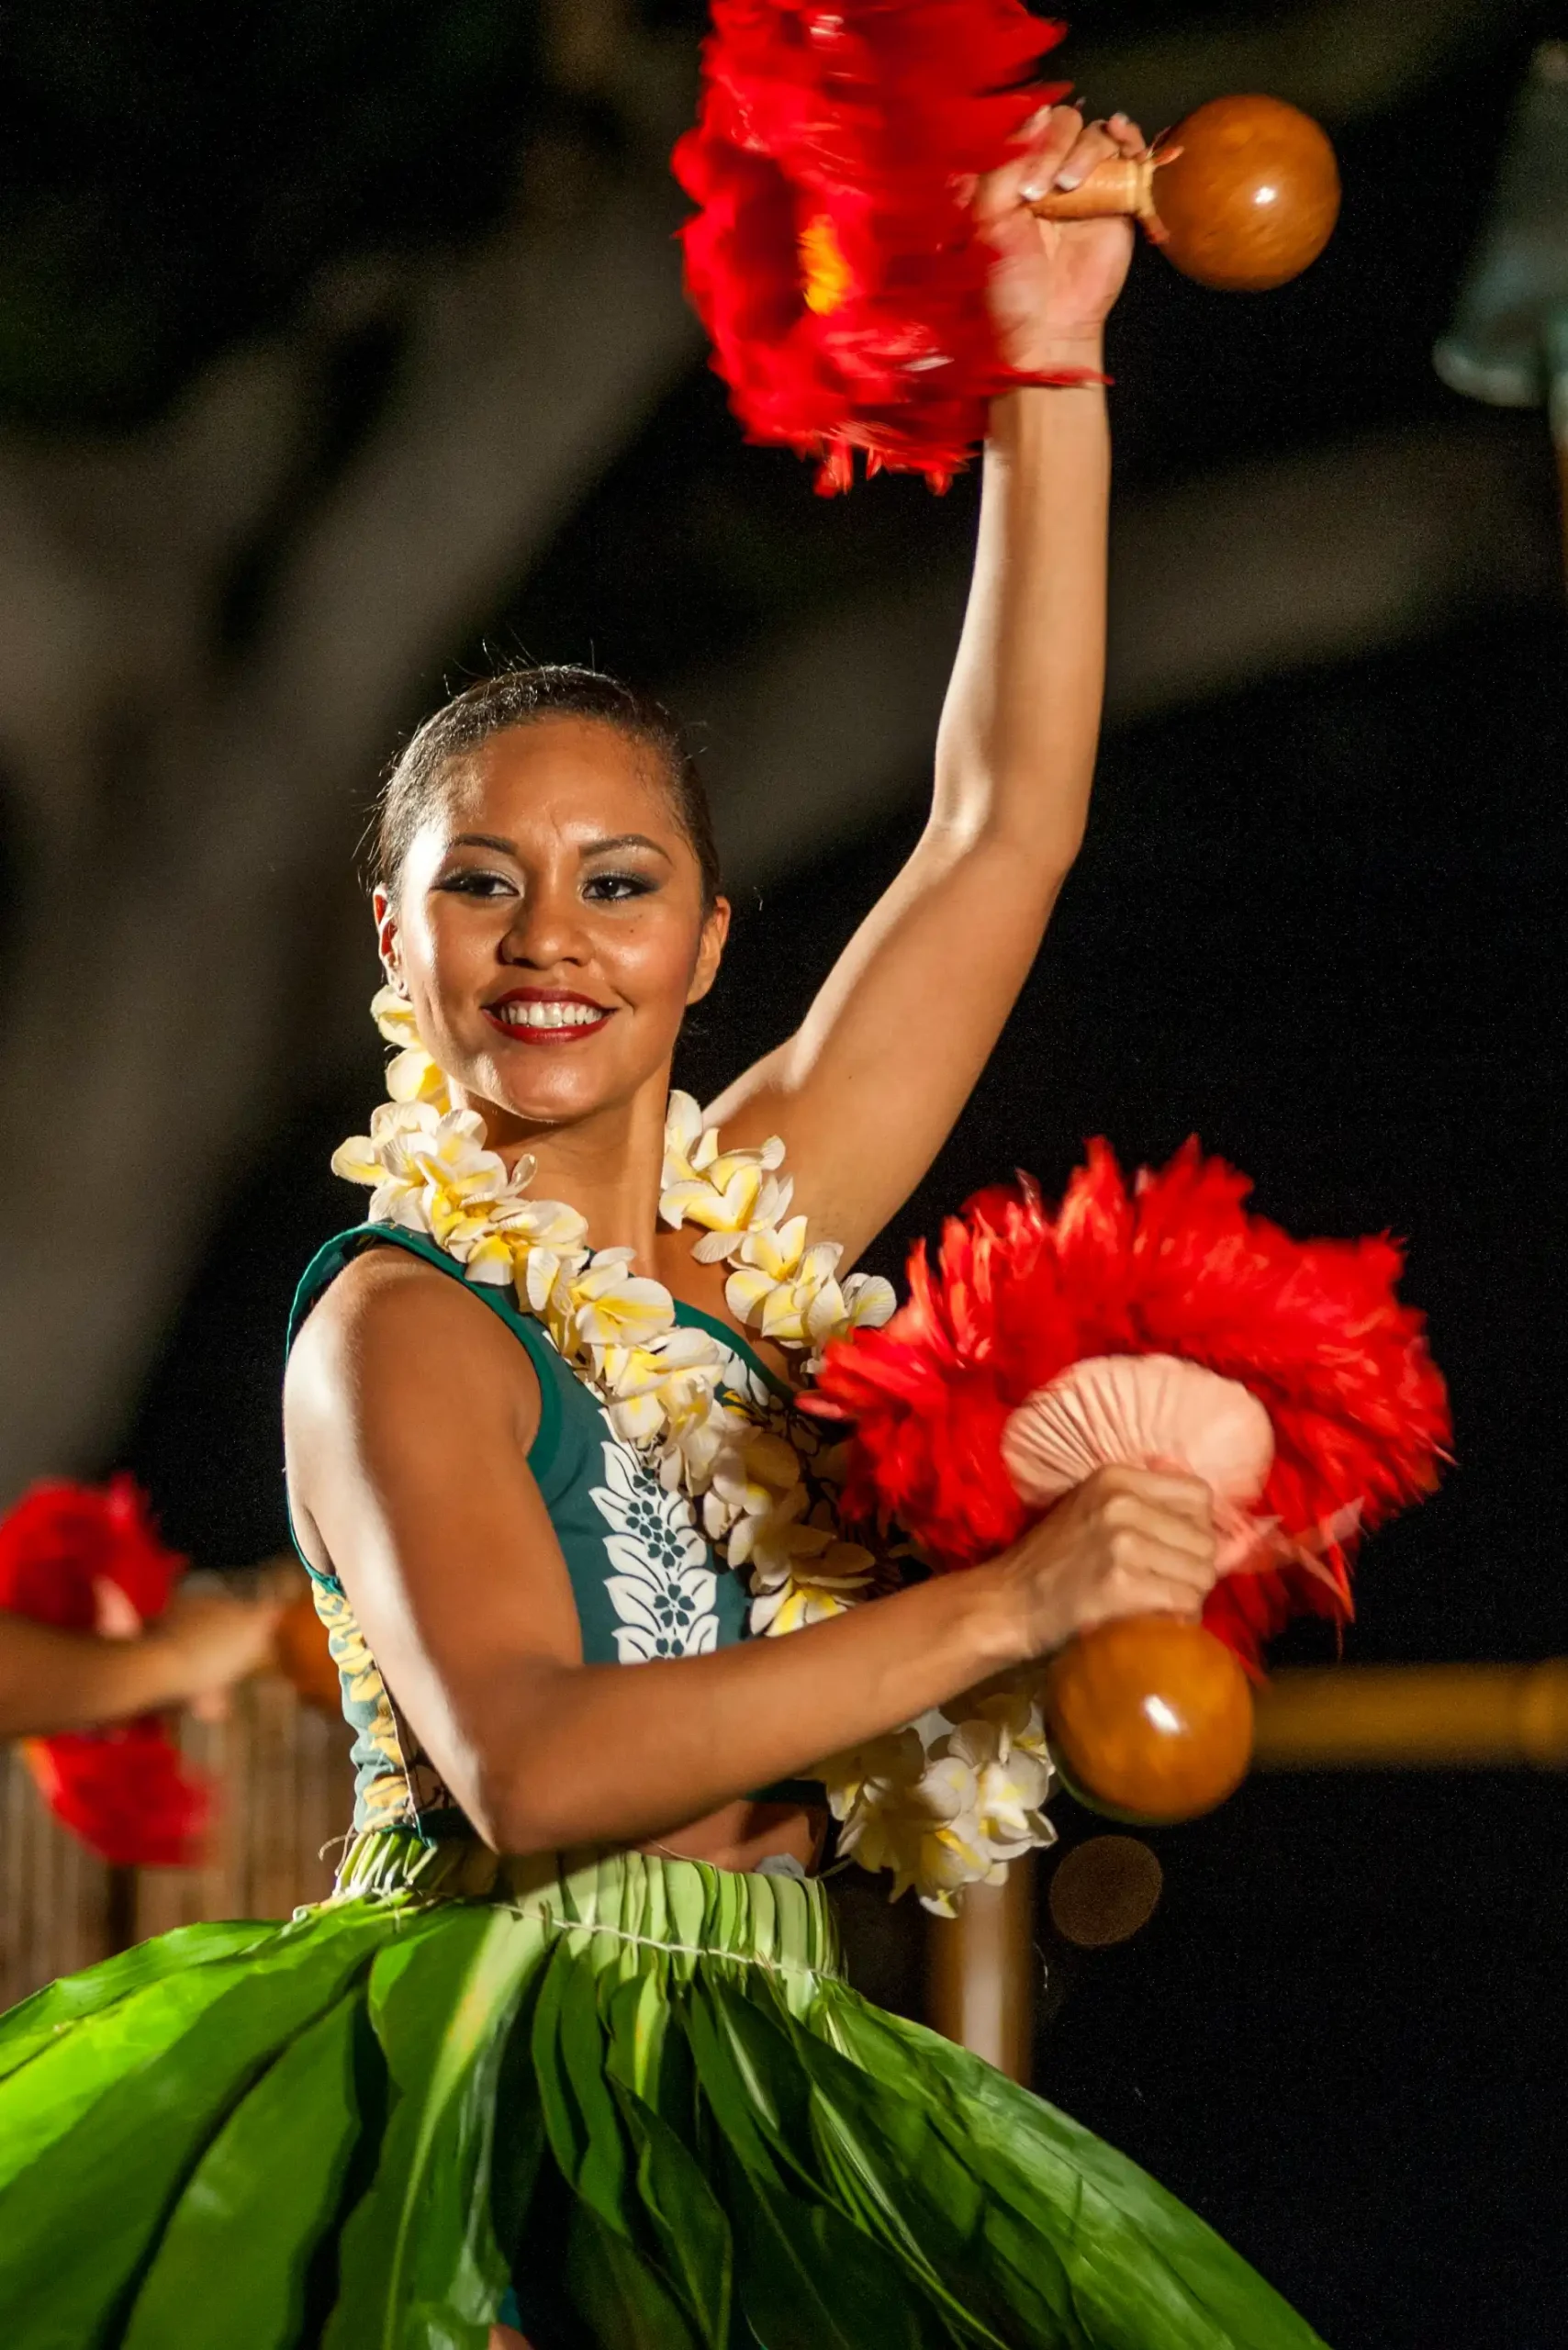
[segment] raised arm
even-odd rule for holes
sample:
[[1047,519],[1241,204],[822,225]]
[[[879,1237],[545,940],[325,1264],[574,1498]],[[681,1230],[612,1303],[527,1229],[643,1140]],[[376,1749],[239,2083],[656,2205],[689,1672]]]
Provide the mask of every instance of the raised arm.
[[[784,1135],[799,1206],[821,1234],[858,1253],[913,1189],[948,1135],[1024,983],[1081,836],[1094,760],[1103,692],[1109,445],[1103,390],[1089,386],[1018,390],[993,403],[971,594],[938,738],[932,815],[915,852],[841,956],[799,1032],[730,1087],[709,1113],[736,1143]],[[1061,106],[1040,119],[1033,144],[976,191],[976,214],[997,252],[991,293],[1002,344],[1022,372],[1102,371],[1102,325],[1125,276],[1132,231],[1122,220],[1050,227],[1034,220],[1023,197],[1065,173],[1079,179],[1107,152],[1140,151],[1142,135],[1123,118],[1082,129],[1076,110]]]
[[1207,1490],[1192,1481],[1111,1472],[1092,1480],[1003,1560],[891,1595],[818,1626],[678,1661],[584,1665],[566,1568],[525,1455],[539,1412],[538,1382],[520,1347],[481,1304],[440,1276],[387,1252],[351,1268],[311,1316],[290,1360],[286,1406],[294,1516],[308,1547],[339,1573],[389,1687],[475,1828],[494,1848],[516,1852],[666,1835],[755,1789],[906,1722],[995,1672],[1051,1649],[1086,1623],[1149,1608],[1194,1615],[1215,1575]]

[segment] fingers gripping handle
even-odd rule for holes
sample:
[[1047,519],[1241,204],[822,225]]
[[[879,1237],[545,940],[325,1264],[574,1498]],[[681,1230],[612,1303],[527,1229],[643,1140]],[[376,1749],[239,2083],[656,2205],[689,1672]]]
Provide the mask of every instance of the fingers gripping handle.
[[1029,209],[1038,218],[1055,221],[1070,221],[1115,217],[1131,217],[1142,222],[1151,234],[1159,235],[1159,224],[1153,196],[1154,174],[1161,162],[1174,159],[1168,151],[1135,157],[1112,156],[1096,165],[1075,188],[1052,188],[1030,202]]

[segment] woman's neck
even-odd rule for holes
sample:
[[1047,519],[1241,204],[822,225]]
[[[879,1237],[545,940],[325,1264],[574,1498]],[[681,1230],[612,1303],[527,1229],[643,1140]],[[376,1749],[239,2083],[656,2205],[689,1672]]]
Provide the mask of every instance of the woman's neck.
[[586,1218],[591,1248],[632,1248],[634,1271],[654,1276],[667,1104],[667,1072],[631,1097],[568,1125],[531,1125],[492,1104],[452,1087],[454,1103],[476,1110],[486,1122],[487,1145],[511,1168],[526,1154],[535,1160],[535,1171],[528,1188],[532,1198],[562,1201]]

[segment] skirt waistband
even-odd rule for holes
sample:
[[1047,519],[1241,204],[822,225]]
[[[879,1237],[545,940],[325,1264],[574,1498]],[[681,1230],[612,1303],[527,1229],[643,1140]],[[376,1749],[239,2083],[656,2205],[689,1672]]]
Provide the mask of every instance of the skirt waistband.
[[566,1932],[577,1932],[623,1945],[662,1951],[689,1966],[700,1958],[725,1958],[771,1970],[834,1975],[842,1971],[839,1938],[828,1895],[820,1881],[791,1874],[731,1872],[700,1862],[625,1850],[590,1850],[518,1857],[498,1855],[474,1838],[451,1838],[428,1845],[406,1829],[363,1830],[352,1839],[338,1874],[332,1901],[378,1896],[416,1902],[467,1900],[493,1903]]

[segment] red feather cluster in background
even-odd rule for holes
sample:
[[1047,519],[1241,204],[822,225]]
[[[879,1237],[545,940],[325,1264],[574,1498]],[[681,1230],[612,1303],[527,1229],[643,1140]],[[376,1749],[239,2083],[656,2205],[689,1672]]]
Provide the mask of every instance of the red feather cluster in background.
[[[1002,1463],[1002,1430],[1012,1410],[1077,1361],[1100,1355],[1174,1354],[1243,1384],[1265,1405],[1273,1427],[1276,1459],[1260,1504],[1294,1537],[1355,1512],[1367,1528],[1433,1487],[1450,1432],[1445,1386],[1424,1345],[1422,1318],[1394,1293],[1404,1259],[1389,1238],[1301,1243],[1243,1207],[1249,1181],[1190,1142],[1164,1170],[1126,1182],[1107,1146],[1097,1141],[1052,1218],[1031,1185],[980,1193],[946,1228],[934,1267],[922,1245],[910,1260],[911,1300],[887,1325],[830,1347],[818,1389],[824,1403],[854,1422],[847,1512],[901,1526],[944,1568],[978,1562],[1013,1543],[1036,1514],[1016,1494]],[[1350,1616],[1345,1543],[1328,1543],[1319,1574],[1294,1561],[1220,1581],[1204,1619],[1251,1667],[1264,1641],[1296,1613]]]
[[[158,1541],[144,1498],[131,1479],[122,1474],[102,1491],[58,1480],[36,1484],[0,1525],[0,1609],[66,1630],[91,1633],[101,1619],[100,1585],[111,1585],[142,1622],[161,1615],[186,1562]],[[105,1859],[119,1865],[188,1865],[197,1858],[209,1807],[207,1789],[185,1771],[177,1748],[158,1716],[150,1715],[105,1728],[24,1740],[28,1765],[52,1811]]]
[[688,291],[714,344],[714,366],[730,386],[734,408],[753,440],[782,442],[822,461],[818,487],[829,492],[849,486],[856,447],[867,452],[868,466],[921,471],[941,489],[983,436],[986,401],[1018,382],[1081,380],[1079,375],[1021,378],[1001,362],[983,297],[990,255],[969,224],[962,182],[1005,161],[1010,140],[1036,107],[1067,91],[1036,81],[1040,59],[1066,29],[1031,16],[1019,0],[840,0],[831,8],[791,0],[715,0],[699,122],[675,150],[675,174],[701,208],[683,230]]

